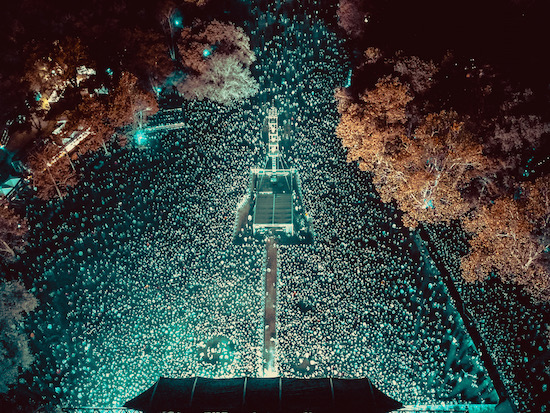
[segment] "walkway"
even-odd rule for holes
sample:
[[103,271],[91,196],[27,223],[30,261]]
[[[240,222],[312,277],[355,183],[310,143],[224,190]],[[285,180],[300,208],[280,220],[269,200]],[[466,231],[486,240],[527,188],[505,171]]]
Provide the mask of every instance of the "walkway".
[[273,377],[277,376],[276,355],[276,307],[277,285],[277,257],[278,251],[276,242],[274,238],[268,238],[266,242],[267,259],[265,277],[265,299],[264,322],[264,346],[263,350],[262,377]]
[[185,123],[186,122],[182,122],[178,123],[168,124],[163,124],[155,126],[149,127],[143,129],[144,132],[152,132],[160,130],[172,130],[186,128],[190,127]]

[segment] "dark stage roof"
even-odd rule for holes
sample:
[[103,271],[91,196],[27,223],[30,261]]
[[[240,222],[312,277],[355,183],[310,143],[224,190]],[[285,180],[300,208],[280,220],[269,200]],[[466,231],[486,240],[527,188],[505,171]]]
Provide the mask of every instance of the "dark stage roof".
[[301,413],[305,412],[318,413],[343,413],[348,412],[361,413],[386,413],[402,407],[400,403],[387,396],[372,385],[369,379],[342,379],[248,378],[221,379],[197,378],[180,379],[162,378],[153,386],[125,404],[125,407],[149,413],[169,411],[185,413],[189,412],[196,413],[212,412],[243,413],[255,412],[260,413]]

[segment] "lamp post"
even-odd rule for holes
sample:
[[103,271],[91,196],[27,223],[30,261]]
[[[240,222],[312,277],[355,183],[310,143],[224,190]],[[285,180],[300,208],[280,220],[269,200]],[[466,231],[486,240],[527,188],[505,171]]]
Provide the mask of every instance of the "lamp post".
[[170,15],[167,20],[169,25],[171,45],[170,43],[170,55],[173,60],[175,59],[175,52],[174,33],[183,27],[183,20],[179,12],[176,8]]

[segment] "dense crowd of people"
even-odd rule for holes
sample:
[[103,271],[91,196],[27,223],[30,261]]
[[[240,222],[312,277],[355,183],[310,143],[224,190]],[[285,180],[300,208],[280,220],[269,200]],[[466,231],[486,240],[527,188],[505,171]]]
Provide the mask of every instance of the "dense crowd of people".
[[[394,206],[382,204],[368,178],[355,171],[357,166],[348,164],[333,133],[338,119],[332,96],[335,87],[344,83],[347,72],[338,55],[338,40],[319,24],[311,28],[310,42],[314,44],[321,39],[323,56],[313,56],[314,50],[303,37],[293,43],[293,30],[276,35],[264,46],[270,50],[283,50],[283,41],[294,45],[284,54],[285,70],[284,81],[277,82],[277,72],[273,73],[275,94],[289,100],[292,148],[287,152],[289,164],[299,168],[306,209],[314,219],[315,243],[311,246],[282,246],[280,252],[278,312],[278,360],[281,373],[307,377],[337,376],[342,377],[371,377],[382,389],[397,399],[411,404],[457,400],[496,402],[496,394],[475,352],[441,283],[430,278],[432,272],[413,257],[413,242],[408,231],[403,229]],[[305,101],[294,106],[286,88],[305,92],[299,95]],[[265,70],[267,80],[271,80],[269,71]]]
[[[315,240],[313,245],[279,246],[277,360],[279,375],[290,377],[370,377],[378,387],[402,403],[496,402],[494,389],[441,282],[435,278],[432,264],[422,256],[408,230],[402,228],[395,206],[382,204],[367,176],[348,163],[334,132],[338,116],[333,97],[334,88],[344,83],[348,72],[339,39],[318,20],[271,16],[273,32],[255,47],[261,94],[245,103],[222,107],[208,102],[186,101],[181,108],[162,111],[151,120],[150,126],[185,123],[178,131],[157,129],[143,142],[113,152],[110,157],[98,152],[90,161],[81,184],[62,202],[37,203],[30,207],[31,241],[23,263],[34,280],[33,290],[41,304],[32,317],[29,333],[38,358],[33,370],[23,377],[32,392],[55,395],[63,406],[119,406],[154,383],[159,376],[180,377],[198,376],[216,377],[257,376],[262,365],[265,246],[262,242],[234,245],[232,239],[236,206],[247,193],[249,168],[262,163],[266,148],[261,133],[268,108],[274,103],[281,113],[281,128],[291,144],[285,153],[286,161],[299,169],[305,205],[314,222]],[[205,351],[223,352],[221,357],[205,357]],[[225,343],[223,348],[209,347],[210,343]],[[267,24],[252,35],[262,36]]]
[[492,357],[509,392],[519,411],[549,411],[546,404],[550,378],[544,356],[548,351],[548,319],[550,312],[548,304],[536,304],[518,287],[512,284],[503,283],[496,277],[489,279],[485,285],[465,283],[460,274],[460,259],[468,251],[467,236],[459,227],[439,226],[427,227],[429,245],[449,273],[460,291],[465,304],[474,316],[477,328],[491,352]]

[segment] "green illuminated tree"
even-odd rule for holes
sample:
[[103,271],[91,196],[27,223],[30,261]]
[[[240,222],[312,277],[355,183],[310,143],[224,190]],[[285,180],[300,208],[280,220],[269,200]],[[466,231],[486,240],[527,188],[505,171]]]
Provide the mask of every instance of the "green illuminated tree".
[[37,299],[29,293],[20,282],[16,281],[4,282],[3,280],[0,284],[0,393],[4,393],[8,391],[8,386],[15,383],[20,373],[24,370],[30,367],[33,361],[33,357],[29,349],[28,339],[22,328],[23,318],[37,307]]

